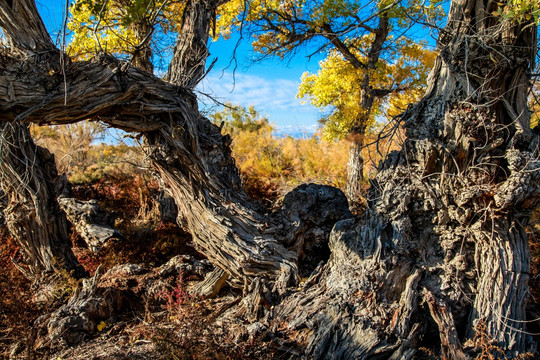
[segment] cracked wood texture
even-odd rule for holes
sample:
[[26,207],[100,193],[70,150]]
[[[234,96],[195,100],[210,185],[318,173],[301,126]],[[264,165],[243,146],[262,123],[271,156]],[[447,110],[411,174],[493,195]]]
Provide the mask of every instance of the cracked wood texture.
[[[330,258],[299,291],[285,298],[275,312],[288,331],[299,333],[299,344],[305,339],[307,355],[320,359],[413,359],[418,347],[440,343],[442,357],[468,357],[462,345],[471,335],[476,320],[485,321],[490,336],[511,356],[529,349],[530,343],[525,326],[529,253],[524,227],[540,197],[539,181],[538,138],[530,129],[525,99],[535,51],[536,27],[530,23],[513,23],[490,15],[497,3],[489,0],[453,0],[447,26],[439,38],[439,54],[425,97],[402,116],[408,138],[402,150],[387,157],[370,191],[367,213],[360,219],[342,220],[335,225],[329,240]],[[59,65],[60,54],[53,47],[32,51],[36,45],[18,36],[17,27],[24,27],[27,21],[40,21],[37,13],[27,17],[5,11],[13,3],[0,0],[0,24],[9,40],[10,47],[0,52],[0,121],[63,124],[86,119],[101,120],[112,126],[143,134],[147,154],[171,192],[197,245],[215,264],[234,278],[244,280],[244,288],[253,293],[245,309],[248,317],[255,317],[267,285],[262,279],[271,279],[279,291],[296,281],[298,254],[285,248],[284,222],[266,215],[263,209],[246,197],[230,154],[229,139],[198,113],[196,99],[188,88],[172,85],[105,55],[91,62],[67,62],[65,69]],[[38,34],[40,26],[32,26],[38,44],[46,44],[46,34]],[[292,227],[301,244],[305,238]],[[468,328],[463,334],[452,329]],[[64,70],[68,84],[62,83]]]
[[[276,239],[273,223],[260,206],[247,198],[241,186],[238,172],[230,155],[230,138],[221,135],[220,129],[199,114],[196,97],[190,90],[167,83],[149,74],[107,56],[88,62],[66,62],[64,67],[59,63],[60,54],[55,47],[42,45],[38,54],[29,50],[26,37],[20,38],[18,29],[26,26],[28,21],[42,21],[35,10],[27,16],[12,10],[10,3],[0,0],[0,24],[11,46],[2,51],[2,67],[0,75],[0,97],[2,111],[1,122],[34,122],[40,124],[65,124],[88,119],[102,121],[112,126],[133,132],[142,133],[145,150],[152,164],[168,187],[183,216],[184,226],[193,234],[195,245],[216,265],[235,277],[249,284],[254,277],[266,278],[276,283],[276,289],[282,289],[297,280],[296,253],[288,250]],[[211,19],[206,13],[199,16],[186,16],[184,26],[207,26],[204,21],[194,21],[200,18]],[[34,39],[45,39],[49,37],[40,26],[29,26],[35,29]],[[17,2],[29,9],[36,9],[31,0]],[[195,8],[207,12],[215,1],[201,1],[209,5]],[[190,41],[206,41],[192,37]]]
[[1,188],[7,195],[7,204],[4,210],[6,226],[10,233],[19,243],[24,254],[27,267],[24,272],[31,280],[39,279],[43,275],[59,270],[71,272],[78,278],[85,274],[84,270],[78,263],[71,249],[71,244],[66,216],[60,208],[56,198],[63,183],[58,177],[53,155],[46,150],[35,145],[26,124],[12,123],[1,123],[0,128],[0,172]]
[[[19,267],[25,275],[33,280],[58,270],[66,271],[78,277],[85,275],[84,269],[79,265],[71,249],[71,242],[68,231],[66,216],[61,210],[56,199],[61,183],[56,170],[54,158],[47,150],[35,145],[28,129],[28,123],[2,123],[0,133],[1,140],[0,149],[0,175],[1,187],[6,193],[5,223],[8,230],[21,246],[26,260],[26,268]],[[7,37],[8,45],[21,56],[31,56],[51,47],[52,43],[40,18],[36,17],[37,11],[34,2],[16,2],[0,3],[0,17],[4,19],[16,16],[29,24],[20,28],[20,21],[7,22],[3,28],[7,32],[18,32],[17,43],[12,42],[13,38]],[[13,96],[14,89],[8,81],[6,87],[9,96]]]
[[420,346],[430,347],[439,341],[441,358],[462,359],[469,358],[462,345],[472,338],[474,324],[480,321],[486,322],[488,335],[511,358],[535,348],[526,328],[525,306],[529,298],[528,285],[530,256],[527,236],[524,230],[540,197],[540,170],[538,132],[531,132],[526,97],[536,49],[537,29],[534,23],[513,21],[491,15],[498,6],[496,2],[484,0],[452,1],[447,25],[438,41],[439,55],[429,80],[429,87],[423,99],[404,114],[401,119],[407,131],[407,139],[401,151],[390,154],[382,165],[368,195],[368,209],[364,219],[347,220],[336,223],[330,239],[331,256],[318,283],[287,299],[279,307],[278,316],[296,336],[307,343],[307,353],[317,359],[412,359]]

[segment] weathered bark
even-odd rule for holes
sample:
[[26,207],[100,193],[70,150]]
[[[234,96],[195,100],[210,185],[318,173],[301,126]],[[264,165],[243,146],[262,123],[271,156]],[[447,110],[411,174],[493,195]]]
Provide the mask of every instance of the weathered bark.
[[224,284],[227,280],[229,276],[223,269],[217,268],[207,275],[203,281],[199,283],[191,289],[192,293],[203,298],[212,298],[216,297]]
[[85,201],[80,201],[74,198],[62,197],[58,198],[59,205],[66,214],[68,219],[72,224],[91,250],[96,251],[103,247],[110,241],[123,239],[122,235],[118,230],[114,228],[114,217],[100,208],[95,200]]
[[74,294],[67,303],[48,316],[39,318],[36,325],[45,338],[41,339],[36,346],[39,347],[51,342],[72,345],[79,343],[85,338],[97,332],[97,325],[102,321],[107,320],[116,313],[120,312],[123,300],[120,292],[115,289],[99,289],[98,284],[101,275],[98,269],[92,278],[87,279],[83,279],[83,284],[81,288],[77,288]]
[[[55,188],[55,181],[58,177],[53,156],[45,149],[36,146],[32,139],[27,125],[16,123],[2,123],[1,128],[0,157],[1,185],[8,198],[8,202],[5,212],[5,221],[10,234],[18,241],[25,255],[29,273],[37,279],[44,273],[49,273],[55,270],[64,270],[73,271],[75,276],[82,276],[85,272],[80,266],[72,252],[65,214],[59,207],[56,198],[59,190]],[[56,185],[63,185],[60,180]]]
[[[145,135],[146,151],[175,200],[185,226],[193,236],[194,241],[200,251],[207,255],[212,262],[234,277],[247,280],[254,277],[265,276],[278,279],[282,287],[296,280],[296,254],[285,249],[271,233],[272,220],[261,213],[261,209],[247,199],[241,187],[237,171],[230,155],[228,140],[219,133],[219,129],[205,119],[199,118],[191,124],[183,122],[184,126],[178,125],[179,131],[170,128]],[[189,138],[193,134],[198,136],[194,139]],[[204,138],[197,135],[205,133]],[[188,139],[187,145],[181,143]]]
[[452,314],[451,313],[444,302],[435,298],[428,290],[425,294],[426,302],[430,311],[431,316],[436,323],[438,327],[441,344],[441,354],[444,359],[466,360],[470,358],[463,352],[462,345],[459,339]]
[[4,211],[7,206],[7,197],[0,187],[0,228],[4,227],[5,225],[5,218]]
[[[66,217],[59,207],[56,198],[59,194],[62,181],[58,181],[54,158],[47,150],[35,145],[28,130],[28,124],[14,123],[10,124],[2,124],[1,134],[0,163],[2,186],[7,195],[8,203],[5,209],[6,225],[12,236],[17,240],[24,252],[28,268],[23,271],[36,279],[55,270],[66,270],[77,277],[83,276],[85,272],[72,253]],[[43,51],[53,46],[52,42],[38,13],[34,2],[22,1],[0,2],[0,17],[3,23],[2,27],[6,34],[17,32],[17,37],[7,36],[7,43],[11,50],[21,59],[41,56]],[[8,96],[14,96],[14,90],[9,81],[6,83]],[[10,18],[18,18],[19,21],[4,21]]]
[[[207,255],[212,262],[226,273],[244,282],[246,286],[256,277],[270,277],[277,281],[280,292],[287,284],[296,282],[296,254],[285,249],[272,235],[266,234],[265,226],[271,226],[271,220],[263,214],[260,207],[248,199],[241,185],[238,172],[230,153],[230,137],[221,135],[221,130],[199,115],[196,103],[191,102],[183,119],[169,119],[168,129],[145,134],[145,146],[153,165],[168,188],[178,207],[180,225],[188,229],[200,251]],[[219,0],[188,1],[183,16],[181,35],[176,44],[170,66],[165,78],[168,82],[191,91],[204,76],[206,60],[208,56],[207,44],[211,27],[218,6],[225,1]],[[217,292],[227,276],[223,273],[211,287],[213,292]],[[186,173],[186,167],[192,168]],[[193,119],[190,125],[189,116]]]
[[[540,166],[537,136],[530,131],[526,97],[529,78],[535,53],[536,27],[531,23],[514,23],[491,15],[495,3],[467,0],[452,2],[448,23],[439,40],[440,55],[431,74],[428,91],[423,99],[402,116],[408,136],[402,151],[393,153],[385,160],[368,195],[368,207],[364,222],[348,220],[337,223],[330,239],[331,258],[321,277],[321,282],[286,300],[279,310],[280,319],[287,322],[289,331],[305,331],[309,354],[320,359],[412,358],[419,345],[441,341],[441,354],[449,358],[467,358],[460,345],[472,336],[474,323],[479,320],[486,321],[488,336],[511,358],[532,348],[525,326],[525,307],[528,297],[529,253],[526,234],[523,229],[540,197]],[[469,329],[460,334],[454,329]]]
[[[39,73],[40,67],[13,60],[5,63],[10,70],[0,76],[0,95],[2,99],[3,121],[23,120],[60,124],[96,117],[112,126],[143,133],[145,137],[145,147],[149,158],[169,188],[178,205],[186,226],[193,235],[195,244],[217,266],[228,272],[232,276],[249,282],[256,276],[277,280],[281,287],[296,281],[297,268],[296,264],[297,254],[288,250],[278,241],[280,232],[278,224],[265,214],[261,206],[249,200],[242,189],[237,170],[230,155],[229,138],[220,134],[220,129],[198,114],[195,99],[192,94],[157,79],[151,75],[130,67],[122,69],[123,64],[104,57],[101,62],[67,63],[68,80],[67,104],[64,105],[63,78]],[[27,77],[28,72],[44,81],[36,83],[26,83],[20,80]],[[7,78],[17,95],[13,97],[7,97]],[[33,94],[24,97],[17,94]]]
[[[0,20],[2,23],[2,28],[6,36],[8,46],[15,50],[20,50],[27,54],[36,55],[40,50],[52,48],[53,43],[38,12],[34,1],[28,1],[10,0],[0,2]],[[17,34],[17,36],[10,36],[10,34]]]
[[151,36],[154,30],[152,26],[149,22],[149,19],[144,18],[130,25],[133,31],[137,44],[136,48],[132,54],[132,60],[133,66],[153,74],[154,67],[152,61],[152,50],[150,45],[152,37]]
[[[536,30],[532,24],[513,24],[495,17],[481,0],[453,1],[448,26],[440,37],[440,54],[425,98],[403,116],[408,138],[402,150],[388,156],[370,190],[366,217],[339,221],[330,236],[330,260],[317,268],[301,291],[289,297],[275,310],[290,331],[305,331],[307,353],[315,358],[370,358],[411,359],[419,346],[440,339],[444,355],[461,356],[465,335],[450,330],[471,326],[477,318],[487,322],[489,334],[511,355],[527,350],[524,317],[529,252],[523,227],[540,197],[540,163],[538,159],[538,139],[530,132],[525,102]],[[148,156],[171,191],[198,246],[212,262],[234,278],[243,280],[247,296],[238,314],[255,319],[269,289],[268,279],[282,294],[285,286],[296,282],[298,253],[287,250],[283,244],[290,244],[283,218],[267,216],[262,208],[245,196],[228,146],[230,139],[221,135],[219,129],[199,115],[193,93],[106,57],[99,61],[71,63],[66,66],[67,105],[64,101],[64,83],[54,59],[60,58],[54,48],[47,53],[21,62],[8,53],[0,70],[0,121],[5,122],[28,121],[62,124],[85,119],[100,119],[110,125],[142,133]],[[16,38],[17,34],[6,31],[6,36]],[[7,20],[0,15],[0,27]]]
[[334,187],[314,184],[303,184],[294,189],[285,196],[278,215],[281,223],[284,243],[287,247],[298,254],[298,262],[300,270],[300,276],[304,278],[309,276],[321,262],[326,262],[331,254],[328,245],[329,235],[335,223],[344,219],[352,218],[345,195],[338,189]]
[[207,259],[199,260],[195,259],[193,256],[187,255],[177,255],[169,260],[166,264],[162,265],[158,270],[160,276],[174,275],[175,276],[181,275],[185,278],[195,276],[202,280],[209,273],[214,270],[213,266]]
[[188,0],[183,16],[183,22],[180,36],[174,48],[174,54],[165,77],[165,80],[182,87],[193,89],[200,81],[204,77],[206,66],[206,61],[209,54],[207,45],[212,24],[215,26],[215,19],[217,8],[222,4],[228,2],[224,0],[204,0],[200,1]]
[[[249,283],[254,276],[274,280],[280,292],[287,284],[296,282],[296,254],[288,250],[275,239],[275,226],[259,205],[249,200],[242,189],[237,171],[229,149],[230,138],[222,136],[219,128],[198,114],[196,98],[192,93],[159,80],[153,76],[105,56],[101,61],[68,63],[63,70],[56,60],[59,56],[56,48],[51,48],[40,58],[29,58],[24,61],[7,57],[0,78],[0,98],[2,102],[2,122],[32,121],[48,124],[64,124],[86,119],[98,119],[119,128],[144,134],[145,149],[152,164],[169,187],[197,247],[215,264],[233,276]],[[24,23],[24,19],[2,17],[0,13],[0,27],[7,21]],[[5,31],[7,37],[17,39],[18,32]],[[59,74],[65,70],[67,82]]]

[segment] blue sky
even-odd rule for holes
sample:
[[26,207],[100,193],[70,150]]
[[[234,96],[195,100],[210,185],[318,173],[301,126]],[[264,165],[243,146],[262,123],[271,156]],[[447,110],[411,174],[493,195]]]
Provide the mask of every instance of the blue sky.
[[[250,44],[245,41],[241,44],[237,56],[238,65],[235,71],[233,64],[229,66],[236,40],[233,38],[226,41],[221,40],[210,44],[210,61],[216,56],[218,60],[213,69],[201,83],[198,89],[203,93],[207,93],[221,101],[228,100],[234,104],[239,104],[245,106],[254,105],[256,109],[269,117],[270,121],[283,131],[290,132],[307,132],[312,133],[316,128],[320,113],[316,108],[309,104],[303,104],[296,96],[301,76],[305,71],[316,72],[318,68],[318,62],[322,57],[315,57],[309,61],[305,55],[301,53],[289,60],[280,61],[275,59],[268,59],[263,62],[253,63]],[[207,102],[202,95],[201,100]]]
[[[318,62],[322,57],[313,57],[309,62],[305,54],[300,53],[292,59],[284,61],[270,59],[257,63],[253,63],[250,44],[243,39],[237,51],[237,67],[229,66],[237,40],[233,37],[227,41],[221,40],[210,44],[210,54],[209,62],[217,57],[217,61],[213,69],[202,82],[198,89],[201,93],[199,97],[208,109],[214,109],[214,102],[202,94],[207,94],[221,102],[229,101],[236,105],[248,106],[252,103],[258,111],[267,116],[278,132],[293,133],[313,133],[317,126],[317,121],[321,115],[318,109],[309,104],[303,104],[296,96],[297,89],[300,83],[300,77],[305,71],[316,72],[318,67]],[[37,0],[36,3],[46,25],[55,41],[61,31],[64,14],[65,0]]]
[[[314,72],[318,71],[318,62],[323,59],[323,54],[318,54],[308,60],[308,50],[304,49],[290,59],[283,61],[270,58],[262,62],[253,63],[251,47],[247,40],[243,40],[237,50],[237,66],[231,65],[231,59],[238,39],[233,36],[227,41],[220,39],[219,41],[210,43],[210,56],[208,64],[217,57],[216,64],[197,89],[200,93],[199,97],[203,110],[210,111],[219,109],[210,98],[211,97],[223,103],[229,101],[235,105],[241,105],[246,107],[253,104],[258,111],[267,116],[276,129],[278,133],[299,134],[312,134],[318,126],[317,120],[322,116],[321,112],[310,104],[303,104],[296,96],[301,76],[305,71]],[[36,4],[54,40],[59,39],[64,14],[65,0],[37,0]],[[431,45],[435,44],[434,36],[420,26],[414,29],[409,29],[409,35],[426,41]],[[444,6],[448,8],[448,0]],[[168,59],[164,59],[164,63],[168,63]]]

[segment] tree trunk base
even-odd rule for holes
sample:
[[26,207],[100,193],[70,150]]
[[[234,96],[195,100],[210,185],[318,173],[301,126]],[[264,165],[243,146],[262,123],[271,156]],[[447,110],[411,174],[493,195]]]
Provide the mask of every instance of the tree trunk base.
[[229,276],[223,269],[216,268],[205,277],[203,281],[192,287],[191,292],[195,295],[207,299],[216,297],[227,280]]

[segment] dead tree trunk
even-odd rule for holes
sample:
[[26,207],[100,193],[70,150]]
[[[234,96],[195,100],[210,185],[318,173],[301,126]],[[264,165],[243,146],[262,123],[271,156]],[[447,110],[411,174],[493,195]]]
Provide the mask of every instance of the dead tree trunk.
[[[103,57],[100,61],[68,63],[63,67],[58,61],[60,54],[52,45],[42,51],[40,57],[29,57],[22,61],[12,56],[20,44],[18,29],[26,26],[28,19],[39,19],[39,15],[23,16],[12,10],[9,2],[0,1],[0,18],[0,25],[13,46],[4,55],[0,78],[0,90],[2,102],[2,122],[27,121],[50,124],[71,123],[85,119],[99,119],[113,126],[144,134],[146,150],[151,161],[169,188],[197,245],[214,264],[248,284],[256,277],[272,280],[279,289],[296,282],[297,269],[295,253],[286,249],[276,238],[277,227],[258,205],[248,199],[241,187],[239,176],[229,149],[230,138],[222,136],[218,127],[201,117],[198,111],[196,97],[188,90],[168,84],[148,74],[109,57]],[[48,36],[44,29],[34,37],[41,38]],[[65,71],[67,83],[61,75]],[[21,3],[34,3],[28,0]]]
[[408,134],[403,150],[390,154],[380,169],[370,191],[366,221],[343,221],[336,224],[330,239],[331,258],[319,284],[286,300],[280,309],[280,318],[288,323],[289,331],[306,331],[309,354],[318,359],[411,359],[420,345],[427,346],[437,340],[432,334],[439,334],[442,358],[467,359],[462,344],[472,337],[474,324],[480,321],[486,322],[488,336],[512,358],[531,349],[531,339],[526,330],[525,306],[528,300],[529,248],[524,228],[540,196],[539,138],[531,132],[526,97],[535,53],[536,27],[532,20],[510,20],[491,15],[497,5],[490,1],[452,1],[448,24],[439,38],[440,55],[432,72],[426,96],[401,117]]
[[[0,157],[1,185],[9,200],[5,210],[5,219],[8,230],[21,246],[26,257],[28,269],[26,273],[36,278],[55,270],[67,270],[77,277],[81,277],[85,273],[72,252],[65,213],[60,208],[56,199],[60,189],[54,188],[63,185],[59,182],[54,157],[47,150],[34,144],[26,123],[3,123],[1,129]],[[8,44],[20,59],[39,56],[42,51],[53,46],[50,38],[43,35],[46,31],[33,2],[9,2],[0,6],[3,17],[16,15],[27,20],[28,24],[23,28],[17,27],[17,22],[6,24],[5,31],[19,31],[17,39],[8,36]],[[8,98],[22,95],[16,95],[10,81],[6,82]]]
[[[411,359],[419,345],[432,343],[434,333],[439,335],[443,357],[466,358],[461,344],[467,337],[453,328],[470,327],[478,318],[487,322],[490,335],[511,355],[527,350],[527,337],[524,333],[524,307],[527,297],[528,251],[523,227],[540,196],[538,141],[529,130],[525,98],[537,30],[532,23],[514,23],[492,16],[492,11],[482,0],[453,1],[448,26],[440,37],[440,53],[425,98],[403,115],[408,139],[402,151],[388,156],[370,192],[366,221],[347,220],[337,223],[330,238],[330,259],[317,280],[309,281],[303,291],[287,299],[277,311],[291,331],[304,331],[308,342],[307,353],[316,358],[370,358]],[[144,134],[148,156],[173,194],[197,245],[216,265],[233,277],[244,280],[245,289],[259,289],[258,302],[268,279],[279,290],[296,281],[298,252],[287,250],[284,244],[290,244],[289,234],[297,235],[304,217],[295,212],[289,221],[268,216],[263,209],[244,195],[229,147],[229,139],[198,113],[196,99],[189,89],[174,86],[107,56],[92,62],[73,62],[60,67],[58,50],[51,48],[21,62],[12,53],[1,54],[0,85],[0,122],[28,121],[62,125],[85,119],[98,119],[116,127]],[[0,26],[16,48],[19,31],[32,18],[0,11]],[[311,192],[310,204],[317,209],[327,202],[324,189]],[[0,0],[0,10],[11,7],[11,2]],[[59,75],[65,70],[67,82]]]
[[[46,273],[50,273],[56,270],[66,270],[78,277],[83,276],[84,272],[72,252],[65,213],[60,208],[56,199],[59,189],[55,189],[55,182],[58,178],[53,155],[46,150],[35,145],[28,129],[28,125],[16,123],[5,123],[1,125],[0,158],[0,175],[2,190],[7,194],[8,202],[5,212],[5,222],[10,233],[19,243],[24,253],[28,270],[32,277],[37,278]],[[62,185],[61,181],[56,184]]]
[[209,54],[207,45],[212,24],[215,26],[217,8],[229,0],[204,0],[200,1],[188,0],[184,11],[181,35],[178,39],[174,49],[174,54],[164,79],[176,85],[190,89],[194,89],[204,76],[206,68],[206,61]]

